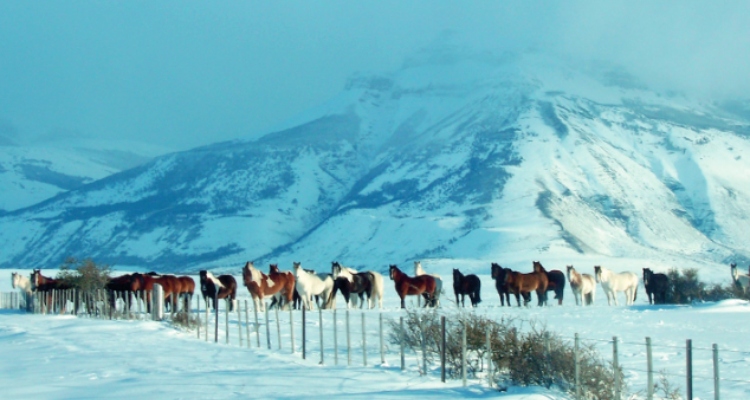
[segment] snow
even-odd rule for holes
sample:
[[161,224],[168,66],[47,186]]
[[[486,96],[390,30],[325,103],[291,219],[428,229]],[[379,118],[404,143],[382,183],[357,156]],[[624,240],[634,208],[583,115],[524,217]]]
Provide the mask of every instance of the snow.
[[[300,314],[294,314],[296,353],[291,354],[288,311],[279,314],[283,348],[278,350],[275,312],[269,312],[272,348],[267,350],[264,317],[260,316],[260,348],[251,329],[250,348],[237,342],[237,316],[233,313],[230,318],[230,343],[225,345],[224,314],[220,318],[219,344],[213,342],[213,324],[209,340],[196,337],[196,332],[174,327],[167,322],[102,320],[66,315],[33,315],[0,309],[0,384],[3,388],[3,398],[129,398],[141,396],[164,398],[413,398],[500,397],[511,400],[547,400],[572,398],[557,391],[536,387],[512,387],[501,393],[486,386],[486,380],[470,379],[465,389],[457,379],[441,384],[438,366],[431,365],[426,376],[419,375],[420,356],[407,351],[405,372],[400,371],[398,347],[387,344],[384,365],[379,359],[377,310],[366,310],[368,365],[362,366],[360,310],[351,310],[352,344],[352,365],[346,366],[344,302],[338,299],[338,366],[333,361],[332,311],[326,309],[322,314],[325,334],[324,363],[320,365],[318,311],[308,313],[307,358],[301,359]],[[750,397],[750,381],[746,377],[750,362],[750,352],[746,339],[750,333],[750,326],[737,322],[746,320],[750,312],[750,303],[738,300],[682,306],[649,306],[641,286],[635,306],[608,307],[600,286],[594,307],[576,307],[571,292],[566,289],[564,306],[500,308],[491,278],[483,274],[482,304],[472,312],[495,319],[512,318],[524,329],[542,325],[571,342],[577,332],[583,344],[594,346],[605,361],[612,357],[612,336],[618,336],[619,362],[623,367],[630,392],[640,392],[633,398],[644,399],[646,376],[645,337],[652,339],[655,380],[664,372],[672,384],[685,392],[685,339],[692,339],[694,367],[694,391],[696,399],[713,399],[712,344],[718,343],[722,398],[737,399]],[[384,320],[397,319],[401,313],[391,282],[386,278]],[[450,318],[457,314],[447,280],[442,310]],[[426,263],[427,272],[446,269],[437,263]],[[250,297],[242,286],[238,292],[241,304]],[[10,279],[2,279],[0,291],[10,291]],[[407,306],[414,306],[412,297]]]

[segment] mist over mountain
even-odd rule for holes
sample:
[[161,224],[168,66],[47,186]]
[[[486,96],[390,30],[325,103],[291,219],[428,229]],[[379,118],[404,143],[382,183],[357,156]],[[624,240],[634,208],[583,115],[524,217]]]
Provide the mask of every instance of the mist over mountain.
[[598,64],[578,65],[532,53],[499,55],[465,52],[453,46],[434,46],[410,57],[399,70],[386,74],[356,74],[336,98],[301,115],[259,139],[241,139],[174,153],[82,186],[44,202],[0,217],[1,267],[55,267],[68,256],[85,257],[120,266],[137,266],[166,271],[183,271],[209,267],[234,271],[251,259],[257,263],[302,261],[305,266],[325,271],[335,259],[355,267],[383,269],[389,264],[425,260],[439,270],[455,265],[484,273],[492,260],[517,269],[528,269],[532,259],[549,261],[556,269],[577,261],[589,265],[604,259],[619,269],[698,267],[711,276],[726,276],[721,263],[750,260],[750,249],[744,237],[750,206],[750,119],[746,102],[714,103],[653,91],[620,68]]

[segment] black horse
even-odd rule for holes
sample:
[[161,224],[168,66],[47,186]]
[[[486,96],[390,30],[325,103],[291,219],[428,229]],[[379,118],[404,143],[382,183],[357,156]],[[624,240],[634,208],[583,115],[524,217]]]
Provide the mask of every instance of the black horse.
[[464,275],[457,269],[453,269],[453,287],[457,305],[459,304],[459,293],[461,296],[461,306],[465,307],[465,296],[468,295],[472,306],[475,307],[481,302],[480,294],[481,286],[481,281],[475,274]]
[[201,290],[203,297],[206,299],[207,305],[209,300],[213,302],[213,306],[214,310],[217,310],[217,299],[226,299],[229,305],[229,311],[234,311],[234,301],[236,298],[237,283],[234,277],[230,275],[220,275],[216,278],[211,272],[204,270],[199,271],[200,278]]
[[504,268],[496,263],[491,263],[491,275],[495,282],[496,289],[500,297],[502,307],[505,306],[507,300],[507,305],[511,307],[510,298],[510,293],[508,289],[508,286],[505,282],[505,275],[511,271],[509,268]]
[[645,289],[649,299],[649,304],[666,304],[666,298],[669,287],[669,278],[664,273],[654,273],[650,268],[643,268],[643,280]]

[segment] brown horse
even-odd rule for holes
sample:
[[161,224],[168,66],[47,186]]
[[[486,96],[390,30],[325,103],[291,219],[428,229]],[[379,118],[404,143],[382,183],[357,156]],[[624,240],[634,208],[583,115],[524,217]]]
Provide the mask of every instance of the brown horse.
[[495,285],[501,301],[501,305],[505,306],[507,299],[507,305],[511,307],[510,298],[510,294],[508,286],[505,282],[505,275],[512,271],[508,268],[504,268],[496,263],[491,263],[491,276],[495,281]]
[[206,306],[208,309],[208,300],[212,301],[214,310],[218,310],[217,299],[226,299],[228,302],[230,312],[234,310],[234,305],[236,297],[237,283],[234,277],[230,275],[220,275],[216,277],[210,272],[202,269],[199,273],[202,294],[206,302]]
[[110,306],[115,307],[116,298],[113,292],[125,292],[127,296],[125,301],[127,309],[130,311],[132,295],[141,290],[144,284],[143,281],[143,276],[139,274],[127,274],[112,278],[105,284],[105,288],[110,291]]
[[[34,269],[31,275],[30,279],[32,290],[44,293],[46,306],[47,310],[51,310],[53,305],[53,290],[65,290],[73,288],[62,281],[55,279],[46,277],[42,274],[40,269]],[[65,312],[64,308],[60,312]]]
[[[272,298],[270,305],[268,307],[272,309],[275,307],[281,308],[285,306],[284,297],[277,292]],[[302,303],[302,299],[295,286],[292,304],[292,308],[296,310],[301,309]],[[269,276],[276,276],[273,274],[278,274],[283,273],[278,269],[278,264],[269,264]],[[320,296],[315,296],[316,304],[320,308]],[[315,271],[306,269],[307,272],[315,274]]]
[[536,290],[539,306],[546,304],[546,292],[548,284],[548,280],[546,274],[540,272],[522,273],[512,271],[505,274],[505,282],[508,286],[510,292],[514,294],[517,300],[518,305],[521,306],[520,301],[520,295],[524,296],[524,305],[528,305],[531,299],[530,292]]
[[179,295],[183,300],[183,310],[187,312],[190,308],[190,306],[195,289],[195,281],[191,277],[187,276],[180,276],[176,278],[180,281],[181,289]]
[[273,296],[278,293],[283,296],[286,302],[285,307],[293,301],[295,285],[295,279],[293,274],[286,271],[267,275],[255,268],[252,262],[247,262],[243,270],[243,280],[245,285],[252,296],[255,308],[260,311],[265,310],[265,305],[262,301],[267,297]]
[[548,281],[548,285],[546,291],[554,291],[555,295],[555,299],[558,299],[558,305],[562,305],[565,285],[566,279],[565,275],[562,271],[556,270],[547,271],[540,262],[534,260],[533,267],[535,272],[541,272],[546,274]]
[[404,273],[395,265],[390,265],[389,270],[390,277],[395,283],[395,288],[401,300],[401,308],[405,308],[405,297],[408,295],[422,295],[425,299],[425,307],[430,306],[436,306],[436,301],[435,294],[437,288],[435,278],[430,275],[422,275],[415,277],[410,277]]

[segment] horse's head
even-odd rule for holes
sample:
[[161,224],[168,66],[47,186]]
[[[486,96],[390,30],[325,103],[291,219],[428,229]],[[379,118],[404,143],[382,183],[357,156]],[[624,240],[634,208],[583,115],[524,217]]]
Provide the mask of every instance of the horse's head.
[[14,289],[20,284],[19,280],[19,276],[16,272],[12,272],[12,286]]
[[269,273],[276,274],[280,273],[278,266],[278,264],[270,264],[269,267]]
[[293,270],[295,274],[296,275],[298,271],[302,270],[301,262],[293,262]]
[[[391,280],[395,280],[395,278],[400,272],[400,271],[396,265],[391,264],[389,267],[389,275]],[[415,266],[417,263],[418,262],[415,262]]]
[[500,272],[502,269],[502,268],[499,264],[495,263],[491,263],[491,277],[494,279],[498,279]]
[[462,275],[458,269],[453,269],[453,277],[454,281],[457,281],[461,279],[462,277]]
[[533,261],[533,271],[536,272],[545,272],[545,270],[541,263],[538,261]]
[[334,279],[337,279],[342,272],[342,268],[341,266],[338,262],[334,262],[332,263],[331,272]]
[[414,269],[415,275],[420,275],[424,272],[421,265],[421,261],[415,261],[414,264]]
[[652,276],[653,272],[650,268],[643,268],[643,279],[644,285],[647,285],[650,280]]
[[595,271],[595,275],[596,281],[597,283],[601,283],[601,280],[602,270],[601,266],[596,266],[594,267]]
[[39,285],[39,278],[41,274],[41,270],[39,269],[33,269],[33,272],[31,273],[30,280],[32,288],[35,291]]

